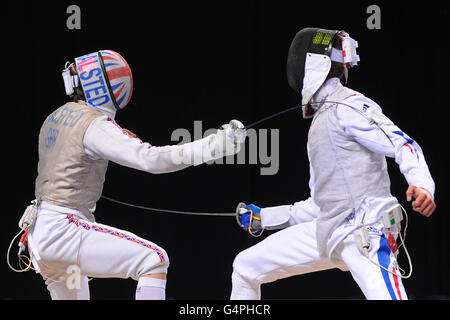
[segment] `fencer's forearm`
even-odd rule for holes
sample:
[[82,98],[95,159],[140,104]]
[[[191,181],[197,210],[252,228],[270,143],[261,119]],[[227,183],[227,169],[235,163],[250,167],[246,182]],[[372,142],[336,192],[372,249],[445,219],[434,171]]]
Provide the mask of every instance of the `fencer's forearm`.
[[302,201],[297,202],[292,205],[284,205],[272,207],[266,207],[261,209],[261,224],[265,229],[272,230],[285,228],[294,225],[305,222],[311,221],[318,217],[318,214],[320,210],[314,202],[312,198]]
[[160,174],[174,172],[184,169],[192,165],[189,163],[184,163],[181,161],[176,161],[178,154],[182,153],[182,147],[177,145],[175,146],[153,146],[150,148],[142,150],[136,150],[136,157],[130,156],[125,159],[119,159],[111,160],[122,165],[154,174]]
[[282,229],[290,226],[289,222],[291,215],[291,205],[283,205],[279,206],[261,208],[260,217],[261,215],[261,226],[268,230],[273,230]]
[[400,172],[403,174],[409,185],[413,185],[424,189],[428,191],[434,200],[435,184],[430,172],[423,153],[419,145],[415,142],[413,142],[412,145],[407,145],[403,144],[398,147],[398,150],[395,154],[395,160],[399,167]]

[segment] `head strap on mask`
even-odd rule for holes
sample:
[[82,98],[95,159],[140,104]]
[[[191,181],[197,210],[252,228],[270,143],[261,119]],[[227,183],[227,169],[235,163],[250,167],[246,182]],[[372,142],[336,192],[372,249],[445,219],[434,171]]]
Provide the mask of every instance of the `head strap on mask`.
[[71,70],[74,64],[75,63],[66,62],[64,70],[62,72],[62,77],[63,77],[66,94],[67,95],[71,97],[73,96],[75,92],[74,89],[79,86],[80,83],[77,75],[73,75],[71,74]]
[[345,31],[342,31],[338,34],[343,37],[342,44],[342,50],[337,50],[339,49],[332,48],[330,57],[331,61],[333,61],[346,64],[347,69],[358,65],[360,58],[356,50],[358,47],[358,42],[349,36]]

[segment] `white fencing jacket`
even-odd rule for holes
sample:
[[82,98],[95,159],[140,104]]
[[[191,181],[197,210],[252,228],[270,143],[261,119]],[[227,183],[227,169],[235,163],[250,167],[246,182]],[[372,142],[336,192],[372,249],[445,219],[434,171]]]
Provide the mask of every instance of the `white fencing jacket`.
[[[359,112],[347,106],[337,105],[336,110],[339,123],[346,134],[354,138],[357,142],[373,152],[389,157],[394,158],[409,185],[413,185],[426,189],[434,198],[435,185],[430,173],[422,150],[416,141],[400,130],[396,130],[393,126],[384,129],[393,129],[391,130],[382,130],[385,122],[390,124],[390,121],[379,120],[379,125],[369,120]],[[304,201],[300,201],[290,205],[262,208],[261,212],[262,226],[268,229],[277,229],[303,222],[310,221],[318,217],[320,209],[313,201],[314,189],[314,173],[310,164],[310,178],[309,185],[312,197]],[[395,197],[376,198],[372,197],[367,199],[360,205],[370,212],[365,218],[364,223],[374,223],[380,219],[381,210],[396,201]],[[327,97],[343,87],[337,78],[333,78],[325,82],[314,97],[314,101],[326,101]],[[354,223],[349,229],[347,221],[341,227],[336,229],[330,238],[328,245],[330,254],[339,241],[355,228]],[[355,94],[345,100],[346,105],[368,105],[375,106],[379,112],[373,116],[383,118],[378,105],[366,97],[354,91]],[[388,136],[385,131],[389,131]]]

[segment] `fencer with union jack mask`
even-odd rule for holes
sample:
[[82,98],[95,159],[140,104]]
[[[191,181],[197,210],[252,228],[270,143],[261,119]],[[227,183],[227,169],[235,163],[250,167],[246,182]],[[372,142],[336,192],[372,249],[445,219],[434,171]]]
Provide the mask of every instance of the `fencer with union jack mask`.
[[420,146],[383,114],[379,105],[362,94],[346,87],[347,68],[357,65],[360,57],[356,54],[357,42],[343,31],[306,28],[298,32],[293,40],[288,54],[287,71],[289,85],[302,96],[303,118],[312,118],[308,135],[307,152],[310,164],[310,198],[288,205],[260,208],[255,205],[238,204],[237,212],[238,224],[254,235],[266,230],[281,229],[255,245],[239,253],[233,263],[231,299],[261,299],[261,284],[292,276],[334,268],[349,271],[367,299],[407,299],[397,260],[399,231],[403,208],[391,194],[386,157],[394,158],[409,186],[406,192],[407,201],[412,201],[412,209],[429,218],[435,209],[434,196],[435,186]]
[[[133,80],[130,67],[118,53],[110,50],[103,50],[74,59],[74,64],[67,63],[63,73],[66,93],[74,99],[54,111],[45,120],[39,133],[39,153],[38,174],[35,184],[36,203],[32,207],[37,217],[34,221],[28,221],[28,248],[35,268],[45,280],[52,299],[90,299],[88,278],[130,278],[138,280],[135,299],[165,299],[166,274],[169,266],[169,259],[166,251],[156,244],[129,232],[96,222],[93,214],[101,194],[109,161],[128,167],[155,174],[169,173],[225,156],[237,153],[240,149],[240,143],[233,136],[233,130],[243,130],[243,124],[233,119],[233,126],[225,125],[214,134],[193,142],[179,145],[157,147],[142,141],[129,131],[120,127],[114,120],[116,111],[123,109],[130,101],[133,88]],[[82,276],[79,287],[69,286],[66,281],[72,274],[67,270],[71,266],[78,266]]]

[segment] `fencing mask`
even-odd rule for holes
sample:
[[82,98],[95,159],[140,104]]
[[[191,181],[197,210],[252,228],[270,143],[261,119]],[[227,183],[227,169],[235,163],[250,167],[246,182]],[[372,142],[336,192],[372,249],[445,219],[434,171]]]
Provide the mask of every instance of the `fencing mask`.
[[[287,66],[287,74],[288,82],[291,88],[302,96],[303,114],[303,118],[309,118],[313,116],[314,111],[308,104],[317,91],[325,81],[330,71],[332,61],[345,64],[345,72],[343,82],[347,82],[347,69],[357,65],[359,58],[356,52],[358,45],[357,41],[351,38],[345,31],[335,30],[329,30],[317,28],[304,28],[297,33],[292,42],[288,53]],[[342,41],[342,51],[333,47],[335,41]]]
[[75,58],[75,68],[78,75],[72,75],[70,70],[74,64],[67,64],[62,73],[67,95],[72,96],[75,88],[81,85],[82,90],[87,103],[92,106],[100,108],[114,113],[116,110],[123,109],[130,101],[133,89],[133,80],[131,70],[127,62],[117,53],[111,50],[102,50],[100,51]]

